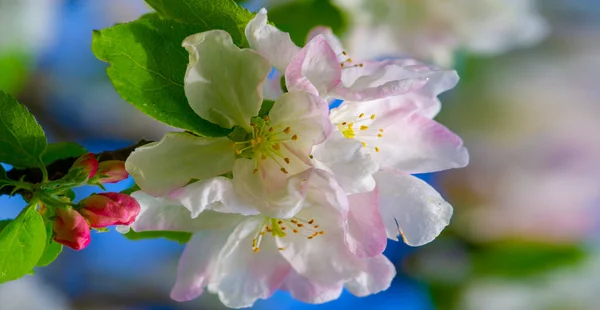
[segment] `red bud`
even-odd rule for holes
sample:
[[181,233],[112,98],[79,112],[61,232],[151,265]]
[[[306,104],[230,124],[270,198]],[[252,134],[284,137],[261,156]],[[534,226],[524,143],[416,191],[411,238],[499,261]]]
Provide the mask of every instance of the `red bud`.
[[55,234],[54,239],[57,242],[77,250],[81,250],[88,246],[91,240],[90,229],[84,217],[70,206],[65,208],[57,208],[56,211],[57,216],[53,228]]
[[91,227],[97,228],[101,228],[113,225],[130,225],[136,218],[140,211],[140,207],[138,203],[135,199],[128,195],[120,193],[109,192],[92,195],[79,202],[82,207],[79,211],[87,219]]
[[73,165],[71,169],[76,169],[78,168],[82,170],[87,177],[88,179],[93,177],[96,173],[99,165],[95,155],[92,153],[88,153],[84,155],[83,155],[76,160]]
[[129,175],[125,168],[125,162],[118,160],[111,160],[109,161],[100,162],[98,168],[97,174],[96,174],[99,178],[99,182],[104,183],[115,183],[120,181],[126,179]]

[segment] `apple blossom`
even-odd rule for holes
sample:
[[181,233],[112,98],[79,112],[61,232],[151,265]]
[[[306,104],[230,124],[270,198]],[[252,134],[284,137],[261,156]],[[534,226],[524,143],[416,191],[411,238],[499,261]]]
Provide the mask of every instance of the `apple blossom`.
[[[221,196],[234,194],[226,186],[206,188],[206,182],[196,182],[182,188],[165,197],[153,197],[140,191],[132,194],[140,203],[142,210],[138,218],[130,227],[135,231],[161,230],[186,231],[194,233],[181,258],[178,271],[178,278],[171,295],[175,300],[184,301],[196,298],[206,289],[211,293],[215,293],[226,306],[237,308],[250,306],[258,299],[267,298],[278,289],[287,290],[296,298],[309,303],[320,303],[336,299],[344,287],[357,296],[372,294],[387,288],[395,274],[395,268],[381,253],[385,244],[385,231],[377,229],[383,225],[372,227],[373,234],[364,233],[369,227],[354,224],[352,219],[347,218],[349,205],[353,204],[369,218],[374,218],[376,225],[378,219],[376,192],[347,196],[328,173],[313,169],[306,183],[306,198],[299,212],[288,218],[276,218],[259,214],[255,205],[244,205],[246,215],[219,212],[230,202]],[[365,258],[358,257],[354,252],[366,253]],[[222,182],[232,181],[223,177]]]
[[235,46],[228,32],[215,30],[189,36],[182,44],[189,52],[190,60],[184,82],[185,89],[189,104],[198,115],[225,128],[234,128],[233,134],[228,137],[216,138],[201,137],[186,133],[169,133],[160,141],[137,149],[126,161],[126,168],[143,191],[156,196],[164,195],[186,184],[193,179],[201,180],[232,172],[240,191],[249,186],[256,186],[260,191],[252,190],[253,198],[260,199],[255,193],[262,192],[266,195],[284,197],[279,203],[272,199],[260,206],[260,210],[273,216],[291,215],[302,197],[294,194],[297,190],[293,185],[302,179],[301,173],[311,167],[309,155],[313,146],[324,141],[332,129],[328,116],[327,103],[317,96],[306,92],[289,92],[276,99],[267,115],[258,116],[263,101],[262,88],[272,65],[259,54],[249,49],[241,49]]
[[98,162],[94,153],[88,153],[79,157],[73,164],[71,168],[68,173],[69,177],[77,179],[80,176],[87,179],[93,178],[96,173],[98,169]]
[[[403,94],[423,87],[435,72],[415,70],[409,65],[385,61],[363,61],[353,60],[343,48],[339,42],[331,33],[324,32],[312,33],[307,44],[302,48],[297,47],[291,40],[289,35],[268,24],[266,9],[261,9],[250,23],[246,26],[246,35],[251,47],[271,62],[278,71],[285,76],[286,86],[289,91],[308,91],[327,99],[333,98],[358,101],[367,101],[390,96]],[[277,88],[278,84],[268,84],[269,92],[274,95],[282,92],[272,87]]]

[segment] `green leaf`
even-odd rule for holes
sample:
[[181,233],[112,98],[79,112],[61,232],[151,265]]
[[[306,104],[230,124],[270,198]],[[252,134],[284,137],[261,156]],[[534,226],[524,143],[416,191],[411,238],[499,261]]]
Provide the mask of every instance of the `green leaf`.
[[12,96],[0,91],[0,161],[12,165],[22,167],[42,167],[42,163],[40,157],[44,152],[47,142],[44,132],[31,113],[22,105],[15,100]]
[[87,150],[82,146],[76,143],[70,142],[59,142],[48,144],[46,149],[42,156],[42,161],[44,165],[48,165],[58,160],[63,159],[74,157],[78,157],[82,155],[87,153]]
[[187,232],[165,231],[152,231],[136,232],[132,230],[123,235],[130,240],[152,239],[159,238],[165,238],[183,244],[187,243],[192,237],[192,233]]
[[4,220],[0,220],[0,232],[13,220],[11,219],[2,219]]
[[503,242],[494,243],[481,248],[474,249],[472,256],[473,268],[473,273],[479,276],[488,275],[514,277],[521,277],[539,274],[559,267],[571,265],[578,263],[585,257],[585,251],[576,245],[570,245],[550,244],[512,240]]
[[244,32],[247,24],[252,19],[254,14],[230,0],[146,0],[146,2],[156,10],[161,16],[176,20],[183,23],[202,25],[205,30],[216,29],[221,29],[230,33],[235,44],[241,47],[249,47]]
[[309,32],[316,26],[327,26],[331,28],[334,33],[338,35],[342,34],[348,24],[342,11],[335,6],[328,0],[309,0],[307,1],[294,1],[272,7],[268,13],[269,20],[275,24],[281,31],[289,32],[292,40],[299,46],[304,46]]
[[38,262],[44,251],[46,240],[46,229],[41,215],[36,211],[34,207],[29,206],[21,212],[19,216],[8,224],[0,233],[0,283],[18,279],[32,270]]
[[44,251],[42,255],[36,265],[36,266],[41,267],[46,266],[56,260],[56,259],[62,251],[63,245],[54,241],[53,238],[53,224],[50,220],[45,222],[46,234],[46,243]]
[[141,189],[137,184],[133,184],[131,187],[120,192],[121,193],[129,195],[131,195],[133,192],[141,190]]
[[111,64],[106,70],[118,93],[127,101],[150,116],[169,125],[187,130],[205,136],[225,136],[229,131],[199,117],[191,108],[187,102],[183,86],[183,82],[188,62],[188,52],[181,46],[183,40],[189,35],[208,30],[204,25],[186,25],[173,20],[161,19],[155,14],[148,14],[137,20],[126,24],[121,24],[93,33],[92,49],[97,58]]
[[42,255],[37,263],[38,268],[39,267],[46,266],[55,261],[63,249],[63,245],[52,240],[46,245],[46,246]]

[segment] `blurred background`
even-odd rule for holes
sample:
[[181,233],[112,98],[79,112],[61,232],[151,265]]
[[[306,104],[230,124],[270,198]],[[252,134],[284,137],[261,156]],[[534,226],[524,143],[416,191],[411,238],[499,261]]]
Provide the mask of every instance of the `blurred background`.
[[[339,300],[318,307],[294,301],[285,293],[276,293],[271,299],[258,302],[253,309],[391,309],[422,310],[445,309],[470,310],[600,310],[600,60],[600,1],[522,0],[335,0],[245,1],[252,11],[267,5],[272,20],[300,45],[315,21],[331,26],[342,38],[351,54],[374,58],[412,56],[437,65],[457,69],[462,80],[457,87],[442,96],[443,108],[437,120],[460,135],[471,153],[471,163],[467,168],[420,177],[433,184],[456,208],[451,225],[432,243],[416,249],[391,241],[385,253],[395,264],[399,274],[388,291],[361,300],[345,293]],[[105,72],[106,64],[96,59],[90,50],[92,30],[135,19],[150,10],[142,0],[0,0],[0,89],[14,95],[31,110],[53,141],[79,141],[91,151],[117,149],[143,139],[158,140],[169,128],[140,113],[117,95]],[[130,241],[113,231],[94,235],[91,245],[79,253],[66,248],[57,261],[29,276],[0,286],[1,310],[126,309],[222,309],[217,297],[207,294],[189,303],[177,303],[168,299],[182,245],[162,239]],[[0,197],[0,219],[14,217],[25,204],[18,198]],[[130,187],[131,179],[107,188],[114,191]],[[94,189],[81,189],[80,197]]]

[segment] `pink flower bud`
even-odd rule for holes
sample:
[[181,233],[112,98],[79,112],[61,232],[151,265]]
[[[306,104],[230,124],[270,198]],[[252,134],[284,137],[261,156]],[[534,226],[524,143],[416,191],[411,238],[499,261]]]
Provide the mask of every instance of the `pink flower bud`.
[[54,239],[57,242],[77,250],[81,250],[88,246],[91,240],[90,229],[84,217],[70,206],[65,208],[57,208],[56,211],[57,217],[54,223],[53,228],[55,234]]
[[88,179],[93,177],[96,173],[99,165],[95,155],[92,153],[88,153],[83,155],[76,160],[73,165],[71,169],[81,169],[82,173],[86,175]]
[[97,180],[102,183],[115,183],[120,181],[126,179],[129,175],[125,168],[125,162],[118,160],[112,160],[108,161],[100,162],[98,168],[96,175],[99,179]]
[[79,203],[82,207],[79,211],[88,221],[93,228],[101,228],[113,225],[130,225],[136,218],[140,211],[140,207],[137,201],[128,195],[120,193],[109,192],[92,195],[84,199]]

